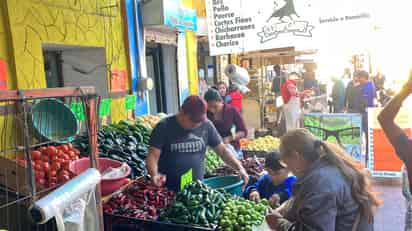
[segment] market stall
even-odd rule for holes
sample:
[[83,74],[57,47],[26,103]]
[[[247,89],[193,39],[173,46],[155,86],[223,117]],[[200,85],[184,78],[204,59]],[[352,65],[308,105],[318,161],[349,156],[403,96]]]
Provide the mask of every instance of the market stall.
[[[297,57],[302,57],[306,55],[311,55],[316,54],[317,50],[311,50],[295,51],[294,48],[283,48],[281,49],[275,49],[263,51],[246,53],[238,58],[241,60],[247,60],[251,65],[249,71],[251,75],[251,83],[248,85],[251,90],[251,98],[257,100],[259,104],[260,123],[260,127],[257,131],[257,135],[273,134],[272,129],[283,130],[278,127],[281,114],[281,108],[282,104],[279,100],[279,94],[275,94],[272,90],[273,77],[272,70],[268,70],[268,66],[272,66],[277,64],[289,69],[287,71],[294,71],[303,70],[304,64],[306,62],[300,61],[305,59],[297,59]],[[282,131],[277,131],[280,135]]]

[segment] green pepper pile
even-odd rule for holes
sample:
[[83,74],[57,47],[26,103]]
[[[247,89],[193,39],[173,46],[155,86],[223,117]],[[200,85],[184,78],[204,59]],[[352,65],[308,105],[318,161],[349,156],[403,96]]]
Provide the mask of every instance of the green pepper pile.
[[213,151],[214,150],[208,149],[206,153],[206,163],[205,174],[208,175],[212,175],[216,169],[224,165],[224,164],[223,160]]
[[[131,167],[132,171],[130,177],[134,178],[147,175],[146,171],[145,160],[148,153],[148,145],[152,129],[149,125],[139,121],[127,121],[123,120],[116,123],[104,126],[98,131],[98,137],[99,157],[104,157],[127,163]],[[89,153],[89,142],[87,133],[77,137],[75,143],[76,147],[83,153]]]
[[175,203],[163,211],[160,216],[160,221],[170,222],[180,224],[186,224],[195,225],[212,228],[217,226],[225,204],[230,196],[223,191],[210,189],[201,182],[197,181],[189,184],[181,191],[176,196]]
[[236,198],[234,199],[230,199],[225,205],[225,207],[219,223],[219,230],[228,231],[237,230],[242,231],[240,230],[251,231],[253,226],[260,226],[263,222],[268,204],[268,201],[265,199],[258,203],[246,200],[242,198]]

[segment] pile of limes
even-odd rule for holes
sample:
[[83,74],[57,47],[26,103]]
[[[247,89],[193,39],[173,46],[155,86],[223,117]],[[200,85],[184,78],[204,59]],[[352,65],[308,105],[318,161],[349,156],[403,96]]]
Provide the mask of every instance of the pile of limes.
[[261,225],[265,217],[266,211],[267,211],[268,201],[265,199],[258,203],[240,198],[234,198],[236,199],[231,199],[225,204],[225,208],[221,217],[218,230],[227,231],[244,231],[251,231],[253,226],[257,227]]

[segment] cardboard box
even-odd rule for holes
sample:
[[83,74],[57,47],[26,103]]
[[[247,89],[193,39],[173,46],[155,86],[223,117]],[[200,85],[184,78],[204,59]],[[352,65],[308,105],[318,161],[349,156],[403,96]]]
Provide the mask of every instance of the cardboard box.
[[9,159],[1,157],[0,158],[0,185],[1,185],[8,189],[17,193],[25,195],[29,195],[30,189],[27,178],[26,173],[26,168],[17,163],[14,159]]

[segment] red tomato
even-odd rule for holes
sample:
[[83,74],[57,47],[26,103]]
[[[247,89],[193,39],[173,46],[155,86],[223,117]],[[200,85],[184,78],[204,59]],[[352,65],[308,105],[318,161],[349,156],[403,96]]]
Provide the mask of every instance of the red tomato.
[[78,155],[77,157],[76,155],[72,160],[74,161],[79,159]]
[[61,166],[61,163],[59,162],[54,162],[53,164],[52,162],[51,168],[50,166],[51,171],[56,171],[60,170]]
[[42,161],[45,162],[49,162],[49,156],[45,155],[44,154],[41,158]]
[[38,179],[38,181],[37,181],[41,186],[45,186],[46,184],[46,180],[44,179]]
[[50,183],[57,183],[57,177],[50,177],[49,180]]
[[44,178],[45,176],[45,172],[43,171],[35,171],[35,175],[36,179],[38,178],[41,179],[39,178]]
[[64,145],[66,144],[60,146],[60,150],[61,150],[66,153],[67,151],[68,153],[69,149],[68,145]]
[[39,151],[32,151],[32,159],[34,160],[38,160],[42,157],[42,153]]
[[65,170],[61,170],[60,172],[59,170],[58,176],[65,175],[70,175],[69,171]]
[[74,148],[71,150],[75,152],[74,153],[78,156],[80,155],[80,151],[78,149]]
[[48,172],[50,170],[50,166],[48,162],[43,162],[42,167],[45,172]]
[[70,156],[75,155],[75,152],[73,151],[68,151],[66,154]]
[[57,186],[57,183],[55,183],[49,182],[49,187],[53,188]]
[[57,171],[53,170],[50,170],[48,174],[49,178],[49,179],[57,176]]
[[66,182],[70,180],[70,176],[68,175],[59,175],[57,179],[58,179],[58,182],[62,183]]
[[70,160],[70,156],[66,154],[65,155],[64,154],[62,158],[67,161]]
[[47,149],[47,155],[49,156],[53,156],[57,154],[58,150],[57,151],[56,147],[53,146],[49,146]]
[[58,153],[58,157],[61,158],[63,158],[65,156],[63,155],[67,155],[62,151],[60,150]]
[[39,171],[43,171],[43,164],[42,163],[44,162],[39,162],[41,163],[35,163],[34,168],[35,170]]
[[42,147],[38,150],[44,155],[48,154],[47,153],[47,147]]
[[55,156],[52,156],[51,159],[52,162],[57,162],[55,161],[59,159],[59,158],[56,154]]
[[68,161],[66,161],[62,163],[62,166],[63,170],[68,171],[70,170],[70,162]]

